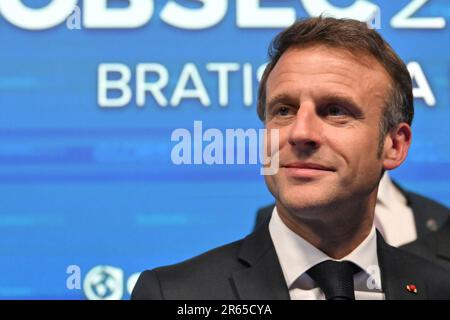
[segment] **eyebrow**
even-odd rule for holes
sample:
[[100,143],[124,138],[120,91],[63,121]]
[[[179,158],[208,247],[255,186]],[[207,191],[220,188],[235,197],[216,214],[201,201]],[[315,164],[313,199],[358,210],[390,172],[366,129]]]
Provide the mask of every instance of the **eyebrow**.
[[357,109],[360,109],[359,104],[355,101],[353,97],[347,95],[337,94],[324,94],[326,95],[322,95],[319,99],[319,101],[330,101],[344,104]]
[[281,102],[291,103],[293,104],[298,102],[298,99],[294,98],[293,96],[286,93],[282,93],[275,96],[268,101],[266,105],[267,105],[267,110],[269,110],[274,107],[275,104]]
[[[337,93],[327,93],[322,95],[317,99],[319,104],[327,103],[331,102],[341,104],[349,108],[359,116],[362,116],[362,110],[360,106],[354,99],[354,98],[348,95]],[[286,93],[282,93],[275,96],[268,101],[267,106],[268,112],[275,104],[280,102],[291,103],[293,104],[298,103],[298,98],[294,98],[294,97]]]

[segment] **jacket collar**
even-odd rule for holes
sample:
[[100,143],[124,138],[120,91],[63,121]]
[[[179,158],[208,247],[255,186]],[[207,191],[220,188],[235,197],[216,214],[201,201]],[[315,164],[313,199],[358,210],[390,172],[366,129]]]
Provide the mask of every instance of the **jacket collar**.
[[264,223],[255,231],[244,239],[238,258],[249,267],[232,273],[232,277],[239,299],[250,300],[290,300],[289,293],[276,252],[271,239],[267,223]]

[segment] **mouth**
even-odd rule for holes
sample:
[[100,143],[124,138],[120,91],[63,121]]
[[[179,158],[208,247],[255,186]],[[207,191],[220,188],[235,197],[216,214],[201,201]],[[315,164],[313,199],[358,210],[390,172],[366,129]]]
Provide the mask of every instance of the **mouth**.
[[293,162],[282,166],[286,171],[288,175],[297,178],[312,178],[321,175],[336,171],[334,168],[320,164],[316,163],[308,162]]

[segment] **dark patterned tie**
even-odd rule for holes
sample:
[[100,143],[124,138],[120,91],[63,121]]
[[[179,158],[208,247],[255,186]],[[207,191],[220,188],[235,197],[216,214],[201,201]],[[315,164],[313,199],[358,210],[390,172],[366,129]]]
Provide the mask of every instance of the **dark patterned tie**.
[[355,300],[354,290],[353,275],[361,269],[351,262],[347,261],[342,261],[342,262],[330,260],[326,260],[314,266],[307,271],[307,273],[323,291],[327,300]]

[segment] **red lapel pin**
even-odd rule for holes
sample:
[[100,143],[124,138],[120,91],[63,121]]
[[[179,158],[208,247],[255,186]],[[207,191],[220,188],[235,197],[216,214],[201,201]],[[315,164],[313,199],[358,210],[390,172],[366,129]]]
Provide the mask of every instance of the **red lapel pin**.
[[418,293],[417,287],[413,284],[410,284],[406,285],[406,290],[411,293],[416,294]]

